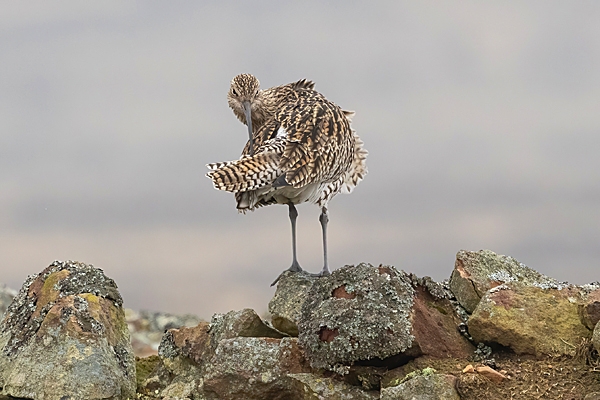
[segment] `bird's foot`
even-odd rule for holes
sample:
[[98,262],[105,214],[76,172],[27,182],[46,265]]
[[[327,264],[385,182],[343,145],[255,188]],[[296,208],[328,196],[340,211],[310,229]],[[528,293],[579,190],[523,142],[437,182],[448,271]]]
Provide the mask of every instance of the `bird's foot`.
[[318,277],[327,276],[331,274],[329,270],[328,269],[324,269],[317,273],[308,273],[309,276]]
[[324,267],[319,273],[310,273],[305,271],[296,263],[297,264],[292,264],[292,266],[286,270],[281,273],[277,278],[270,286],[274,286],[281,278],[285,273],[289,271],[294,272],[302,272],[307,276],[316,277],[320,277],[327,276],[331,274],[328,268]]
[[302,272],[303,270],[297,261],[294,261],[290,267],[282,272],[270,286],[273,286],[278,283],[278,282],[285,273],[289,271],[294,272]]

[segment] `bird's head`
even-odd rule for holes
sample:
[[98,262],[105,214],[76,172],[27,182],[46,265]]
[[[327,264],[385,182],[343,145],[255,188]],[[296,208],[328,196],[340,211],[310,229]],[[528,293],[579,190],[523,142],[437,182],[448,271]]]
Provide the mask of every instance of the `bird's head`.
[[248,126],[249,139],[251,143],[250,148],[250,154],[253,154],[252,143],[252,128],[253,122],[256,126],[262,120],[261,103],[262,105],[260,84],[257,78],[250,74],[239,74],[232,79],[228,95],[228,104],[240,121]]

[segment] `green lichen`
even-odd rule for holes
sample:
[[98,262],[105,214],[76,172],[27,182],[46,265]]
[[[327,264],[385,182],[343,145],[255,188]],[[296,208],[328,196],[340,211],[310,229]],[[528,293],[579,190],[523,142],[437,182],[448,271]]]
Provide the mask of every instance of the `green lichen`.
[[160,359],[157,355],[153,355],[145,358],[136,358],[136,386],[139,388],[150,376],[155,369],[160,363]]

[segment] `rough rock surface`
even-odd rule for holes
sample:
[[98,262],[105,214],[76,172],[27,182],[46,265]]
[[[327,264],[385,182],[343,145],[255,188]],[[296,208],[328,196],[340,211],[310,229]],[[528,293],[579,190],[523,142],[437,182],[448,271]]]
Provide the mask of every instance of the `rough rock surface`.
[[456,256],[455,266],[450,279],[450,289],[462,306],[466,309],[468,313],[472,313],[482,297],[488,290],[504,283],[517,282],[542,288],[560,288],[564,286],[554,279],[541,274],[509,256],[499,255],[489,250],[483,250],[475,252],[460,250]]
[[318,278],[305,273],[285,272],[281,277],[277,285],[277,289],[274,296],[269,303],[269,311],[272,316],[272,323],[275,328],[292,336],[298,336],[298,324],[300,317],[302,307],[313,284]]
[[588,329],[593,330],[595,326],[600,320],[600,287],[596,284],[591,285],[585,285],[581,287],[585,294],[586,289],[592,289],[586,294],[585,299],[579,306],[578,310],[581,321]]
[[[159,347],[159,358],[149,366],[143,366],[150,371],[142,376],[139,373],[138,394],[161,398],[186,398],[203,399],[203,369],[206,363],[212,358],[213,354],[210,343],[211,339],[209,332],[210,324],[206,322],[201,322],[195,327],[184,327],[176,329],[171,329],[165,333]],[[140,359],[138,366],[144,361]]]
[[291,389],[288,382],[284,378],[289,374],[309,372],[310,368],[305,360],[296,338],[285,338],[281,339],[267,338],[239,337],[220,341],[214,356],[206,366],[204,377],[204,391],[207,399],[220,399],[225,400],[232,399],[286,399],[293,398]]
[[135,391],[135,364],[122,305],[122,299],[113,280],[106,277],[102,271],[90,265],[72,261],[61,262],[56,261],[40,273],[29,277],[9,307],[0,328],[0,386],[3,394],[15,397],[49,400],[58,399],[122,399],[133,398]]
[[144,378],[138,388],[138,392],[147,396],[157,396],[161,398],[226,399],[268,399],[287,398],[282,393],[290,394],[289,382],[281,380],[289,373],[307,372],[309,368],[302,351],[297,344],[297,339],[285,338],[281,339],[282,334],[262,322],[256,313],[250,309],[222,314],[215,314],[211,323],[201,322],[195,327],[186,327],[169,330],[164,336],[159,347],[159,361]]
[[452,375],[443,375],[429,372],[425,370],[420,374],[416,374],[407,376],[408,379],[396,386],[389,387],[381,389],[381,400],[438,400],[442,399],[447,400],[461,400],[456,388],[456,378]]
[[231,311],[225,314],[214,314],[211,320],[210,326],[210,334],[212,338],[213,347],[216,347],[221,340],[236,337],[262,337],[281,338],[286,336],[265,323],[257,314],[254,310],[248,308],[238,311]]
[[435,358],[442,358],[453,357],[458,358],[471,356],[475,348],[458,332],[457,327],[462,321],[456,314],[453,306],[449,300],[450,294],[439,284],[433,281],[429,277],[417,278],[410,273],[411,280],[413,283],[415,294],[411,318],[412,328],[411,332],[415,339],[411,349],[414,353]]
[[0,284],[0,320],[2,320],[5,312],[12,300],[18,293],[14,290],[9,288],[3,284]]
[[192,327],[197,325],[202,320],[198,317],[190,314],[177,315],[168,313],[145,311],[136,311],[129,309],[125,309],[125,317],[131,336],[132,345],[135,356],[140,357],[145,357],[158,354],[158,347],[165,332],[170,329],[184,327]]
[[379,391],[366,391],[356,387],[351,386],[341,381],[308,373],[288,374],[288,378],[291,382],[292,394],[289,396],[295,400],[319,400],[323,399],[332,400],[372,400],[379,399]]
[[335,271],[330,276],[322,277],[314,283],[303,306],[299,327],[299,339],[313,367],[329,369],[343,374],[348,372],[348,366],[359,360],[373,360],[375,366],[379,361],[388,367],[423,354],[445,357],[452,356],[467,356],[472,350],[471,346],[456,330],[458,321],[442,287],[429,279],[420,279],[389,266],[374,267],[368,264],[360,264],[356,266],[346,266]]
[[598,322],[595,327],[593,331],[592,342],[594,347],[599,354],[600,354],[600,322]]
[[577,310],[577,303],[581,301],[580,291],[573,287],[561,289],[545,289],[514,282],[494,288],[487,292],[481,300],[468,322],[469,332],[476,341],[488,343],[497,343],[509,347],[517,354],[548,355],[573,355],[576,347],[584,337],[590,337],[590,332],[580,321]]

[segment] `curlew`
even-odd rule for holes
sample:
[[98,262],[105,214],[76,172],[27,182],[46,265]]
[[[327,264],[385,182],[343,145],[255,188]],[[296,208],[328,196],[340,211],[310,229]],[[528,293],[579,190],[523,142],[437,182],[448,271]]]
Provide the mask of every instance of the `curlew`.
[[[208,164],[210,172],[206,174],[212,181],[216,189],[234,192],[238,210],[243,213],[271,204],[288,205],[292,232],[292,264],[286,271],[302,272],[297,258],[296,243],[296,221],[298,214],[295,205],[305,202],[316,204],[322,209],[319,219],[322,229],[324,265],[320,273],[311,275],[319,276],[329,274],[327,247],[328,202],[338,193],[349,193],[367,175],[366,160],[367,154],[362,141],[351,127],[352,112],[343,110],[314,89],[314,83],[305,79],[292,83],[261,90],[258,79],[249,74],[240,74],[233,78],[228,94],[228,104],[238,119],[248,127],[249,138],[239,160]],[[271,285],[278,282],[280,275]]]

